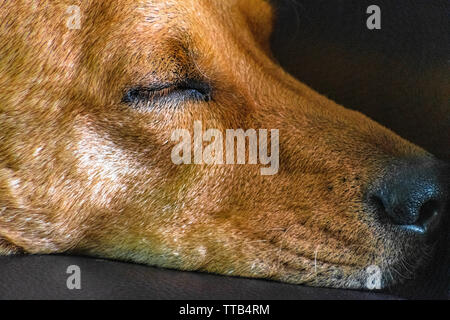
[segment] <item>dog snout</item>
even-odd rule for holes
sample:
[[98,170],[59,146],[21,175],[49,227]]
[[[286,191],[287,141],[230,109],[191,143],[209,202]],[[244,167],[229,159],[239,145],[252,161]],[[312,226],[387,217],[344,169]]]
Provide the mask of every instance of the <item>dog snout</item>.
[[440,226],[449,200],[448,187],[448,167],[439,161],[431,158],[427,158],[420,160],[406,161],[406,163],[393,165],[368,191],[368,200],[372,208],[374,208],[380,220],[416,234],[425,235],[429,240],[433,238]]

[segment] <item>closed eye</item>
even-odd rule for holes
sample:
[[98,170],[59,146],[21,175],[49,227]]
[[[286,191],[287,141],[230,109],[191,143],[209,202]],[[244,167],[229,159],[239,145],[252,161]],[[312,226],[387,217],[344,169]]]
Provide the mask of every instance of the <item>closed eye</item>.
[[202,101],[207,102],[211,100],[211,88],[209,84],[195,79],[186,79],[181,81],[172,83],[161,83],[148,86],[136,86],[131,88],[126,91],[121,101],[136,108],[148,107],[151,108],[157,105],[161,106],[165,104],[173,103],[178,105],[180,102],[197,101]]

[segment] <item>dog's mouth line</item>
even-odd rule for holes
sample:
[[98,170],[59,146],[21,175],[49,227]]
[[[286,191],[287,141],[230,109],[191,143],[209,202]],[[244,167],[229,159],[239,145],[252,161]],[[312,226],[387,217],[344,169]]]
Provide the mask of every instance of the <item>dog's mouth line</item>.
[[[279,264],[287,273],[292,275],[301,273],[307,277],[329,277],[331,272],[335,281],[342,281],[346,278],[349,279],[368,274],[371,268],[379,271],[382,275],[384,285],[383,288],[389,288],[402,283],[418,279],[420,270],[428,267],[432,261],[432,255],[426,253],[437,246],[428,245],[417,250],[412,254],[395,260],[391,257],[378,257],[382,260],[377,262],[363,261],[347,262],[343,261],[329,260],[320,257],[320,253],[305,255],[305,253],[285,246],[280,247],[278,250],[284,257],[279,257]],[[370,251],[375,254],[375,250]],[[370,252],[365,252],[367,256]],[[314,279],[309,281],[315,281]]]

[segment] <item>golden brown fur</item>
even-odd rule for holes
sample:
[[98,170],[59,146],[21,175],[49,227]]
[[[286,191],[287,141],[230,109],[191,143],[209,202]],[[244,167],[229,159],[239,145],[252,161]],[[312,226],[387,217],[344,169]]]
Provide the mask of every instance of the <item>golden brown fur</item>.
[[[422,252],[411,239],[401,237],[377,222],[372,211],[363,204],[364,192],[373,180],[382,175],[387,164],[396,159],[428,156],[425,152],[359,113],[343,108],[290,77],[271,58],[268,42],[274,13],[268,2],[260,0],[76,1],[27,1],[0,1],[0,252],[7,254],[19,252],[44,253],[72,252],[187,270],[198,270],[229,275],[269,278],[288,282],[351,288],[363,288],[368,265],[378,265],[390,276],[384,285],[399,281],[396,271],[405,274],[404,264],[412,271]],[[176,166],[170,160],[171,132],[178,128],[191,129],[194,120],[202,120],[204,128],[276,128],[280,130],[280,170],[276,176],[261,176],[257,165]],[[123,103],[122,98],[127,88],[159,81],[171,81],[183,77],[201,78],[213,87],[211,102],[180,102],[155,110],[133,109]],[[67,29],[68,5],[80,5],[82,16],[80,31]]]

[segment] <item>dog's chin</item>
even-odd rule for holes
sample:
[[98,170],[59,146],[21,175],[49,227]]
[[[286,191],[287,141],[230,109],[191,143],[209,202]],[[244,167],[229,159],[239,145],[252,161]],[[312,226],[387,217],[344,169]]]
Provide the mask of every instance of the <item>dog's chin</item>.
[[429,242],[427,243],[415,241],[415,242],[403,247],[399,252],[383,259],[382,268],[382,273],[383,277],[382,284],[382,289],[391,292],[395,292],[406,286],[415,286],[423,274],[427,272],[432,264],[437,246],[437,241]]
[[[363,269],[357,269],[347,276],[341,276],[344,272],[334,271],[332,276],[328,278],[318,279],[310,284],[315,286],[347,289],[392,292],[403,292],[405,288],[413,286],[420,281],[421,276],[430,269],[430,263],[431,259],[426,256],[414,261],[409,259],[405,259],[392,264],[386,263],[381,266],[375,264]],[[334,270],[340,270],[342,266],[336,266]]]
[[[386,288],[390,293],[407,298],[423,298],[438,297],[439,291],[442,286],[446,286],[445,282],[448,283],[448,263],[445,262],[445,252],[448,252],[444,247],[445,244],[439,239],[432,243],[420,248],[414,257],[405,258],[405,263],[398,263],[392,266],[391,269],[399,270],[402,276],[396,277]],[[443,275],[446,279],[441,279]],[[407,277],[404,275],[410,275]]]
[[394,254],[390,256],[380,256],[373,260],[372,264],[362,267],[352,267],[349,265],[318,263],[313,274],[302,275],[298,277],[292,276],[285,277],[281,280],[287,282],[298,283],[310,286],[373,291],[379,291],[395,293],[403,292],[409,288],[417,286],[424,277],[430,276],[433,258],[436,248],[436,243],[425,245],[415,246],[406,252]]
[[387,265],[384,272],[386,274],[384,290],[395,291],[406,285],[410,285],[418,281],[422,273],[429,269],[431,264],[435,246],[426,246],[429,248],[417,250],[417,253],[413,256],[407,257],[390,265]]

